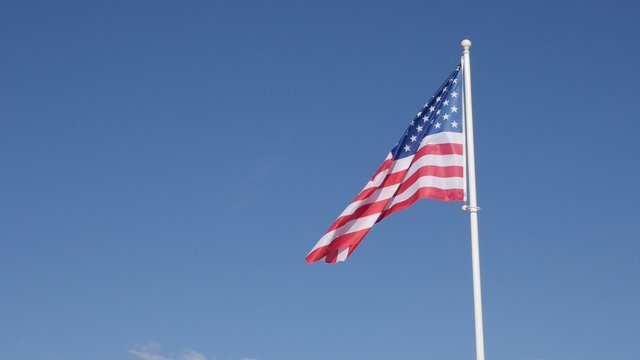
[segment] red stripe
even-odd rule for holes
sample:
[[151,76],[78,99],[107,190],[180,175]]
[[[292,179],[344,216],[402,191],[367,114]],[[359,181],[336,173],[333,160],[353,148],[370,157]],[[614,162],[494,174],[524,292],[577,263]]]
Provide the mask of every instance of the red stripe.
[[[326,263],[336,263],[339,252],[340,251],[333,251],[326,255],[325,260]],[[358,241],[358,242],[348,247],[348,253],[346,257],[348,258],[350,256],[360,243],[360,241]]]
[[[457,154],[461,155],[463,152],[463,148],[462,144],[452,143],[445,143],[443,144],[433,144],[427,145],[418,150],[411,163],[414,163],[424,156],[429,155],[448,155]],[[352,202],[359,200],[365,199],[378,189],[378,188],[402,182],[404,175],[408,169],[399,172],[388,174],[378,187],[367,188],[363,190],[356,196]],[[385,161],[381,167],[371,179],[372,182],[378,174],[391,167],[391,163],[395,162],[391,159]],[[441,177],[449,177],[447,176],[438,176]]]
[[382,181],[380,185],[362,190],[360,194],[351,202],[354,202],[360,200],[365,199],[371,195],[372,193],[381,188],[402,182],[402,181],[407,171],[405,168],[405,170],[387,175],[387,177]]
[[461,178],[464,176],[464,170],[462,166],[448,166],[444,167],[434,166],[424,166],[417,169],[417,171],[404,181],[395,194],[396,196],[404,192],[408,188],[414,184],[419,178],[426,176],[432,176],[442,178],[450,178],[454,177]]
[[371,178],[370,180],[372,180],[380,173],[390,168],[392,165],[394,161],[393,158],[389,158],[391,159],[386,159],[381,165]]
[[325,255],[324,260],[327,263],[336,263],[337,261],[338,251],[331,251]]
[[[433,176],[445,178],[448,177],[463,177],[463,168],[459,166],[440,167],[436,166],[425,166],[420,168],[399,187],[391,198],[375,202],[364,204],[356,209],[353,213],[338,218],[327,231],[328,232],[337,228],[354,219],[374,214],[382,211],[393,198],[403,192],[417,181],[420,177],[427,176]],[[383,184],[387,186],[391,184]]]
[[[350,246],[355,248],[359,243],[367,234],[371,228],[361,230],[343,235],[335,239],[327,245],[313,250],[312,252],[307,255],[306,260],[309,263],[317,261],[327,256],[328,257],[325,261],[333,259],[335,263],[335,257],[340,250]],[[335,252],[335,255],[331,254]]]
[[[336,262],[339,251],[350,246],[348,257],[350,255],[372,228],[368,228],[362,230],[343,235],[335,239],[327,245],[313,250],[306,258],[306,263],[311,263],[319,260],[325,257],[325,262],[332,263]],[[417,190],[411,197],[404,201],[396,204],[387,210],[383,212],[377,222],[394,213],[402,210],[410,206],[420,199],[432,199],[446,201],[462,201],[464,197],[464,193],[462,189],[452,189],[446,190],[430,187],[425,187]]]
[[340,217],[335,221],[327,231],[327,233],[338,228],[343,225],[350,221],[363,217],[382,212],[390,201],[394,198],[392,198],[379,201],[363,205],[358,208],[351,214]]
[[[462,189],[451,189],[447,190],[431,187],[420,188],[409,198],[385,210],[385,208],[394,197],[408,189],[420,178],[426,176],[431,176],[443,178],[456,177],[463,177],[463,166],[423,166],[408,178],[404,179],[408,169],[386,175],[379,185],[362,190],[351,203],[365,199],[380,189],[394,185],[401,184],[392,198],[361,205],[351,214],[340,217],[332,224],[327,233],[336,229],[355,219],[380,213],[376,223],[391,214],[409,207],[419,199],[426,198],[447,201],[456,201],[463,200],[464,194]],[[368,228],[339,236],[325,246],[315,249],[307,255],[306,260],[309,263],[323,259],[329,263],[335,263],[341,250],[348,248],[349,257],[372,228]],[[433,144],[427,145],[418,150],[412,161],[412,164],[424,156],[433,155],[440,155],[463,154],[463,144],[447,143],[445,144]],[[372,181],[380,174],[391,169],[395,162],[393,159],[386,159],[371,178]]]
[[432,199],[444,201],[460,201],[464,200],[464,189],[447,189],[447,190],[431,187],[425,187],[423,188],[419,188],[412,196],[405,200],[394,205],[383,213],[377,221],[380,221],[391,214],[404,209],[410,206],[420,199]]
[[444,143],[442,144],[430,144],[423,147],[418,150],[415,156],[414,161],[419,158],[425,155],[450,155],[454,154],[463,155],[463,148],[462,144],[456,143]]

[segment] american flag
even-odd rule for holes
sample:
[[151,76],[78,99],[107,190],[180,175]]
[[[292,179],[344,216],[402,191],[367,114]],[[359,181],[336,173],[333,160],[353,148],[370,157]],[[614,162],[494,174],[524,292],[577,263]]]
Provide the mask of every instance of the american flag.
[[465,167],[463,122],[461,106],[462,90],[460,67],[459,65],[411,121],[406,131],[364,188],[340,215],[306,257],[308,263],[323,260],[329,264],[346,260],[376,223],[393,213],[409,207],[419,199],[433,199],[447,201],[463,201],[465,197]]

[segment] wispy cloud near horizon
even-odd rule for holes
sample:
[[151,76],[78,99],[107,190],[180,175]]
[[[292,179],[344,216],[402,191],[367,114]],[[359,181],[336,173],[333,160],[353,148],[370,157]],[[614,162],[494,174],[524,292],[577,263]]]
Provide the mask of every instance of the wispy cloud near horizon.
[[[209,358],[201,353],[190,349],[183,351],[181,355],[177,356],[173,355],[166,355],[162,353],[162,348],[159,343],[150,342],[145,344],[137,346],[128,350],[128,353],[136,357],[141,360],[215,360],[214,357]],[[239,360],[259,360],[255,358],[243,357]]]
[[156,343],[151,342],[146,344],[139,346],[133,349],[129,349],[128,352],[133,355],[142,360],[208,360],[207,357],[202,354],[192,350],[188,349],[185,351],[178,357],[174,357],[166,355],[161,354],[161,346]]

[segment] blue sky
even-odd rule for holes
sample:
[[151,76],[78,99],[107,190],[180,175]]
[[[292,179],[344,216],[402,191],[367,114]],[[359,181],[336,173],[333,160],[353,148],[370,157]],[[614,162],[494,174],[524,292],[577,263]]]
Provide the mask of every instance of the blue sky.
[[637,109],[639,6],[631,1],[446,2],[168,1],[58,2],[1,1],[0,12],[0,358],[54,360],[161,360],[472,359],[474,351],[469,224],[458,203],[422,202],[379,223],[345,264],[305,264],[304,256],[373,173],[414,114],[455,67],[463,38],[471,38],[482,267],[487,360],[631,360],[640,358],[640,229],[637,184],[640,172],[639,119]]

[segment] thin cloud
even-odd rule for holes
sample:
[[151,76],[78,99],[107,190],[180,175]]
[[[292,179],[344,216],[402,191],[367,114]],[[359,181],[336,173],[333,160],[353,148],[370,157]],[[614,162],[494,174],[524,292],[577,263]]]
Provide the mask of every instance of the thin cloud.
[[[161,346],[156,343],[150,342],[128,350],[128,353],[136,357],[141,360],[216,360],[213,358],[208,358],[204,355],[196,351],[189,349],[185,350],[181,355],[177,356],[163,354]],[[255,358],[243,357],[239,360],[259,360]]]
[[180,360],[207,360],[207,358],[203,355],[199,353],[192,350],[188,350],[187,352],[183,354],[180,358]]
[[138,350],[129,350],[129,353],[137,357],[142,360],[169,360],[168,358],[161,355]]
[[180,356],[176,358],[161,354],[161,348],[159,344],[155,343],[148,343],[134,349],[130,349],[128,352],[133,355],[142,360],[208,360],[207,357],[202,354],[192,350],[187,350]]

